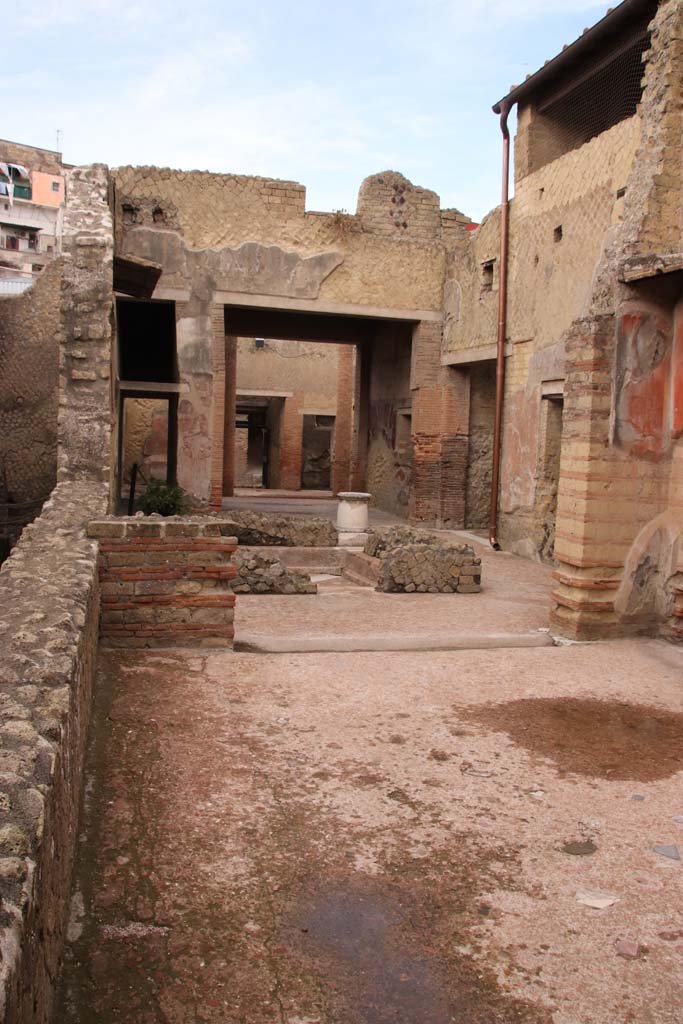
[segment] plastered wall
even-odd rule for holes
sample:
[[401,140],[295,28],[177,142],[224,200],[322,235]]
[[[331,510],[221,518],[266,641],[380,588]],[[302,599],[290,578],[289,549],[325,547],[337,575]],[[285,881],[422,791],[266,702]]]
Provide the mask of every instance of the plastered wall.
[[338,346],[334,344],[264,339],[263,347],[257,347],[253,339],[239,338],[237,342],[237,395],[243,391],[304,392],[303,413],[313,413],[335,415],[337,399]]
[[[149,167],[122,167],[113,172],[116,193],[117,243],[121,250],[161,261],[165,267],[162,283],[166,287],[187,288],[188,267],[186,250],[237,251],[246,242],[297,254],[301,259],[327,253],[330,263],[318,272],[294,269],[299,281],[304,275],[311,286],[308,297],[331,301],[403,309],[441,310],[444,261],[441,218],[438,214],[438,196],[416,189],[401,176],[389,172],[364,180],[357,214],[305,212],[305,188],[295,183],[242,176],[178,171]],[[402,187],[420,192],[419,198],[411,199],[402,220],[407,228],[380,228],[376,221],[390,223],[393,189],[386,183],[395,177]],[[242,267],[249,254],[240,253],[228,265],[217,256],[210,257],[216,287],[231,291],[239,275],[235,270],[235,261]],[[254,278],[253,290],[272,295],[272,274]],[[373,206],[373,192],[385,218]],[[424,204],[423,196],[434,197]]]
[[[640,139],[641,119],[635,116],[518,181],[510,210],[509,284],[508,298],[505,399],[500,490],[500,539],[506,548],[529,557],[552,557],[548,541],[548,522],[543,449],[542,394],[545,386],[565,378],[565,334],[591,303],[594,279],[609,233],[623,216],[624,196]],[[493,358],[497,334],[500,243],[500,210],[496,208],[470,236],[462,255],[450,262],[445,289],[444,358]],[[482,460],[480,479],[475,482],[478,452],[490,442],[481,436],[482,423],[470,423],[470,449],[468,455],[468,489],[471,526],[484,525],[488,517],[484,492],[486,471]],[[472,381],[478,380],[479,365],[471,364]],[[482,389],[477,387],[474,393],[476,403]]]

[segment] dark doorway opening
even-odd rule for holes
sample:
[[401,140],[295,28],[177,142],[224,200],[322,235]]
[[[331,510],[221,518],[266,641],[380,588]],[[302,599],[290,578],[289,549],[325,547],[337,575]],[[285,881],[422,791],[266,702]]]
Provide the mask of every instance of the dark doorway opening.
[[542,534],[540,548],[540,556],[545,561],[554,561],[554,549],[560,467],[563,415],[563,397],[558,394],[549,394],[544,396],[541,402],[541,423],[537,504]]
[[178,399],[180,390],[177,361],[175,304],[171,302],[117,298],[116,309],[117,325],[118,373],[117,385],[118,403],[117,494],[119,501],[129,501],[132,480],[139,498],[150,479],[162,479],[171,484],[176,484],[177,471]]

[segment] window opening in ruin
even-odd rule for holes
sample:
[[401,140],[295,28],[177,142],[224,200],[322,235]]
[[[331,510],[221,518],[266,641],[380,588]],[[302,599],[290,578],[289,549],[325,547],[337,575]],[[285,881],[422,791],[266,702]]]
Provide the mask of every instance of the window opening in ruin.
[[488,260],[483,263],[481,269],[481,292],[491,292],[493,289],[495,260]]
[[562,240],[563,236],[563,230],[562,225],[558,225],[560,226],[555,227],[553,234],[554,242],[558,243]]
[[399,410],[396,415],[396,448],[400,450],[409,447],[412,443],[412,418],[411,411],[407,411]]
[[175,303],[170,302],[124,299],[118,298],[117,303],[117,324],[119,359],[119,376],[122,381],[178,383],[178,369],[176,347]]
[[122,206],[123,224],[132,224],[137,223],[138,218],[139,208],[131,204],[124,203]]
[[536,509],[539,518],[540,534],[539,555],[545,561],[552,561],[554,556],[555,533],[560,466],[563,414],[563,397],[558,394],[543,395],[541,403],[540,442]]

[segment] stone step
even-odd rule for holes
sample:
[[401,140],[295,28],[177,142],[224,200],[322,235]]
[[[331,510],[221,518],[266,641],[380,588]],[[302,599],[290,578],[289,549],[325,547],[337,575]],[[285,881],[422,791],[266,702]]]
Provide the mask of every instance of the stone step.
[[362,552],[356,552],[348,551],[342,570],[344,577],[362,585],[375,587],[379,579],[380,564],[379,559],[374,558]]

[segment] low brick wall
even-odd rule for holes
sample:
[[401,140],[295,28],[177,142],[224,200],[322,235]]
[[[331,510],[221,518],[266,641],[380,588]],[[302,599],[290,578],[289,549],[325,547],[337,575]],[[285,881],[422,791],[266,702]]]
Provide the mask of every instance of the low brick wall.
[[107,506],[105,488],[95,483],[76,480],[59,484],[43,508],[41,515],[27,528],[0,571],[0,763],[0,1021],[4,1024],[47,1024],[52,1018],[52,1001],[68,911],[75,840],[77,833],[84,753],[90,717],[96,657],[99,602],[97,572],[97,544],[86,537],[85,524]]
[[235,597],[229,586],[236,573],[231,557],[237,546],[236,538],[221,536],[221,525],[218,521],[177,518],[163,519],[130,517],[98,519],[89,524],[88,535],[99,540],[99,571],[101,595],[100,637],[105,645],[118,647],[191,646],[231,647],[233,643]]

